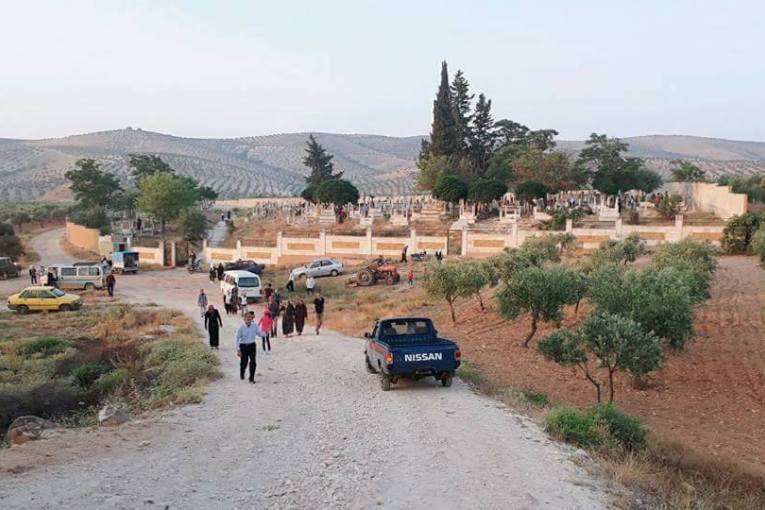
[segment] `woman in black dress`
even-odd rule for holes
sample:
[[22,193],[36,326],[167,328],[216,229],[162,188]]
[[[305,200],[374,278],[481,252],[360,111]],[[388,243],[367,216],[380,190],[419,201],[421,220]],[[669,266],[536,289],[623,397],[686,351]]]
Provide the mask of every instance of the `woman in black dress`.
[[284,315],[282,320],[282,324],[283,334],[288,337],[292,334],[294,330],[295,312],[295,308],[293,304],[288,300],[286,305],[284,308]]
[[308,315],[307,308],[303,300],[300,298],[295,306],[295,324],[296,330],[298,335],[302,335],[306,319]]
[[219,330],[222,326],[222,319],[217,309],[211,304],[210,304],[204,316],[204,326],[209,335],[209,344],[211,349],[218,350],[219,342]]

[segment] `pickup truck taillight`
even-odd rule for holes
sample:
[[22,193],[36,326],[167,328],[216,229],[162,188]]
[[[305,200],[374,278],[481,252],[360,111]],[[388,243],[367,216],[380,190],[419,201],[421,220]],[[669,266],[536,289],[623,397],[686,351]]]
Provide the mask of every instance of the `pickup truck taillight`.
[[392,353],[391,352],[387,352],[385,355],[385,360],[386,364],[391,365],[394,363],[394,358]]
[[461,361],[461,352],[458,348],[455,352],[455,359],[459,361],[460,359]]

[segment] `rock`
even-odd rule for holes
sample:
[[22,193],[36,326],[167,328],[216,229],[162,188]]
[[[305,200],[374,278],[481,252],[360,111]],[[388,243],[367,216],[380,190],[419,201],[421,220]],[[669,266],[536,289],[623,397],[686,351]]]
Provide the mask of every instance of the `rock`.
[[144,370],[143,373],[147,380],[151,382],[157,379],[161,373],[162,369],[159,367],[151,367]]
[[100,425],[108,427],[118,426],[129,421],[130,417],[125,406],[107,404],[98,412],[98,420]]
[[43,438],[43,433],[47,430],[55,428],[55,424],[47,420],[34,416],[21,416],[14,420],[8,430],[7,435],[7,441],[11,447],[22,445],[30,441],[38,440]]
[[147,440],[143,441],[141,441],[139,445],[142,447],[147,447],[151,445],[151,442]]
[[175,333],[177,328],[176,327],[172,325],[162,324],[157,328],[161,331],[166,334],[168,334]]

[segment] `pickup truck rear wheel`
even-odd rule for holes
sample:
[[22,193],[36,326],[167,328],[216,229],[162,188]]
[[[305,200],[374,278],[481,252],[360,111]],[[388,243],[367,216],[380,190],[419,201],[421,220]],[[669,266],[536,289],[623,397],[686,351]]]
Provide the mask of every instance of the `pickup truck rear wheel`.
[[390,376],[383,373],[380,374],[380,379],[381,389],[384,391],[389,391],[391,388],[391,378]]
[[450,375],[446,375],[441,378],[441,382],[444,387],[450,387],[452,384],[453,377]]
[[373,366],[371,364],[368,358],[365,354],[365,363],[367,372],[373,374],[377,372]]

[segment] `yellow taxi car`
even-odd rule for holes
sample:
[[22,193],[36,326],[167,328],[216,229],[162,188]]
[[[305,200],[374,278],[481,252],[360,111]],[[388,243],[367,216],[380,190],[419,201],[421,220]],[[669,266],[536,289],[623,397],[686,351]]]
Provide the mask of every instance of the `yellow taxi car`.
[[82,303],[81,298],[77,295],[66,293],[57,288],[50,286],[35,286],[28,287],[19,293],[9,296],[7,303],[8,308],[21,314],[25,314],[31,311],[48,310],[67,311],[80,309]]

